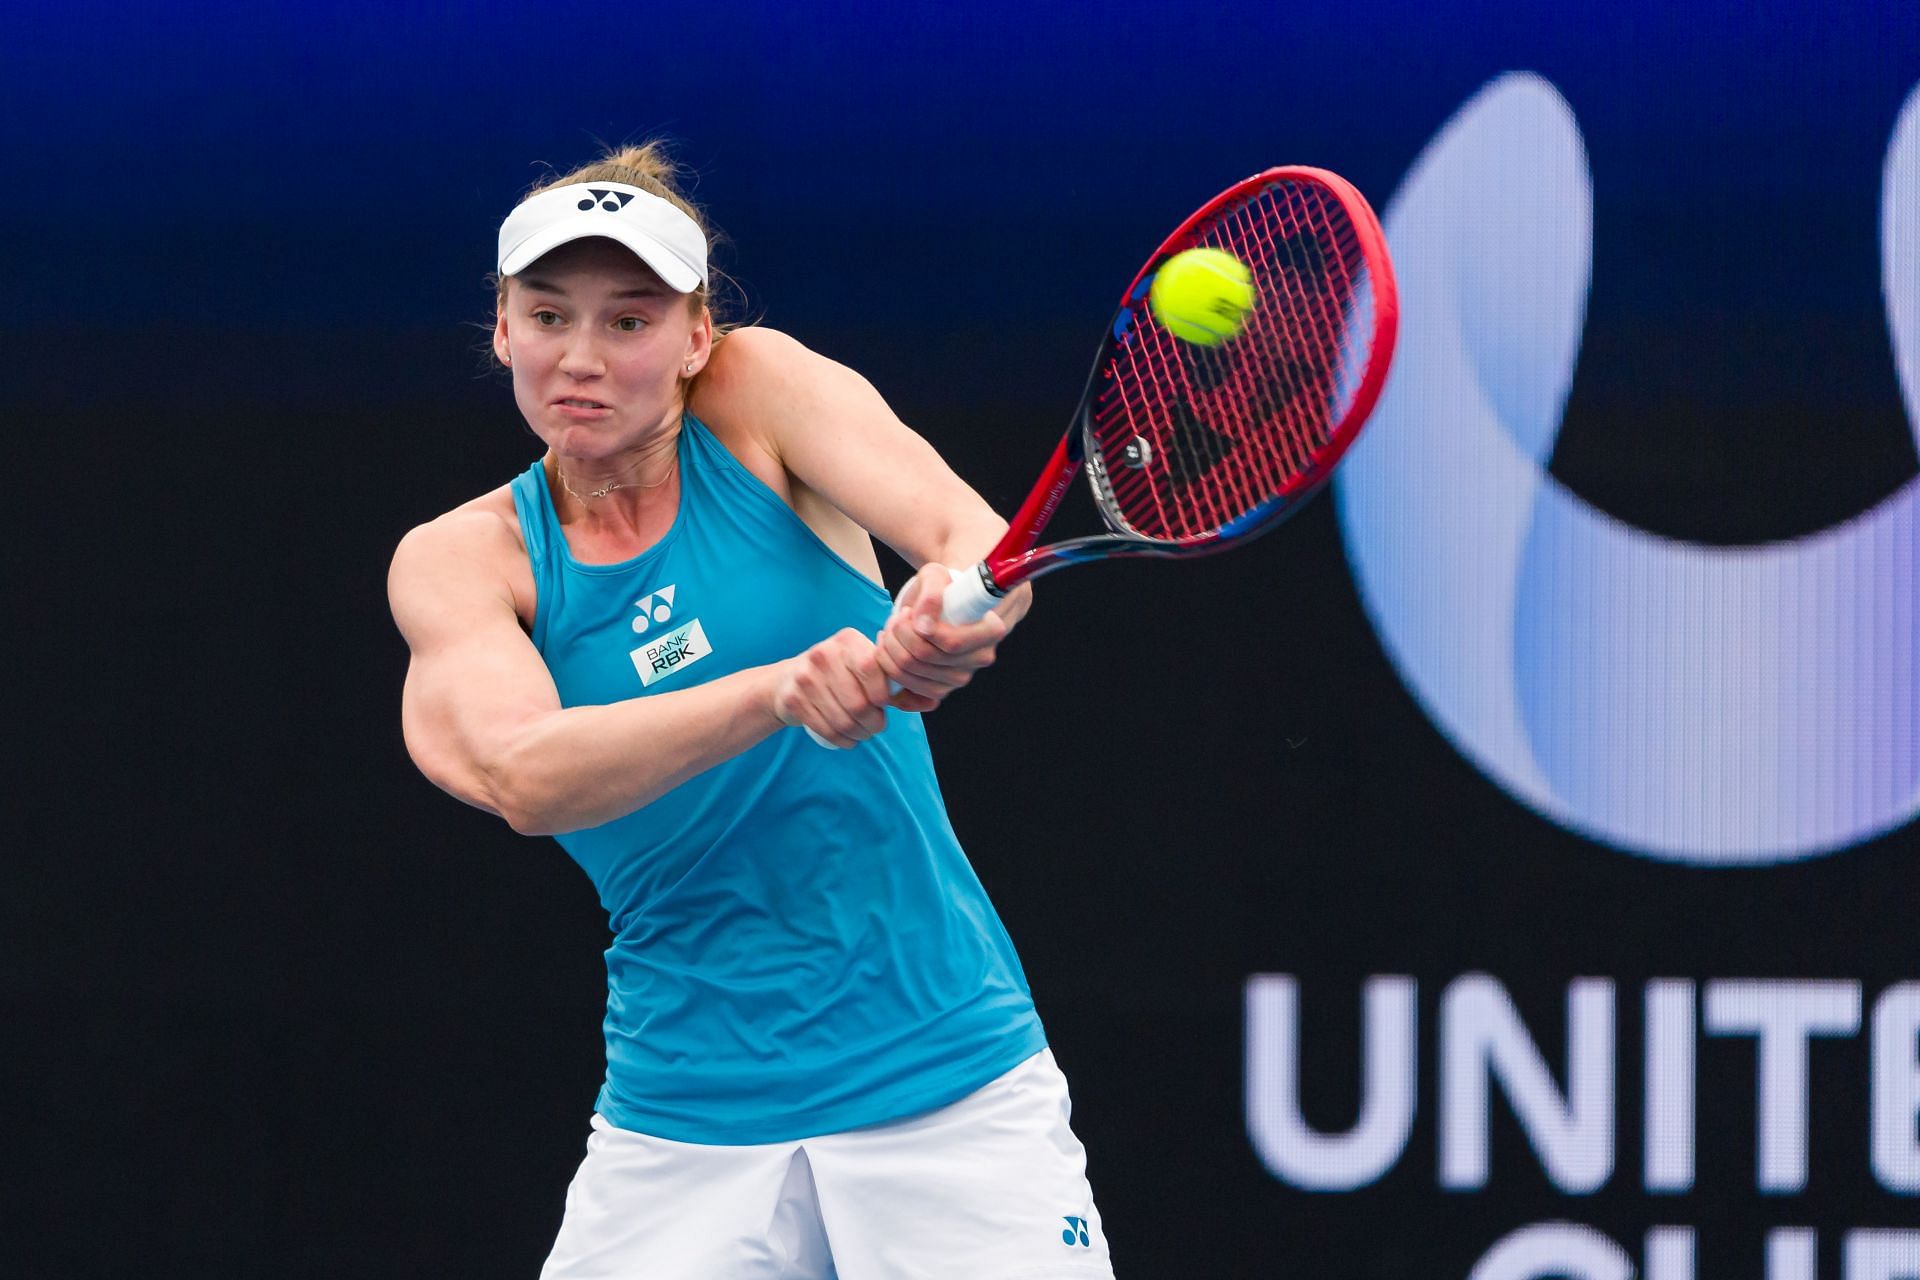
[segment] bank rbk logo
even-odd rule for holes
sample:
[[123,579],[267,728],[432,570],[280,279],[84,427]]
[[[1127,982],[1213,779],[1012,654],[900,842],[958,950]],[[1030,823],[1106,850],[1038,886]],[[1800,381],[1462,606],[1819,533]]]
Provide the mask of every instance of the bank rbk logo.
[[698,617],[664,634],[659,630],[673,619],[676,585],[669,584],[636,600],[634,606],[638,612],[631,620],[631,631],[645,639],[629,655],[644,687],[676,673],[711,653],[712,647]]
[[696,618],[665,634],[646,641],[629,653],[643,687],[673,675],[709,655],[714,650],[700,621]]

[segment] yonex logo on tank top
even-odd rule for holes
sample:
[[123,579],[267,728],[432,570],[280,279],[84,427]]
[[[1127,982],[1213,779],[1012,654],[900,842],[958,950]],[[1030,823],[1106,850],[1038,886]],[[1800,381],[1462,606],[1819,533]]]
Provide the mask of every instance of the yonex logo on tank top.
[[1065,1216],[1064,1220],[1068,1225],[1061,1234],[1063,1244],[1090,1247],[1091,1243],[1087,1220],[1083,1217]]
[[671,584],[651,593],[634,602],[635,606],[641,612],[632,620],[631,627],[636,634],[645,634],[653,624],[667,622],[671,616],[676,586]]
[[617,212],[628,204],[633,197],[630,193],[601,189],[589,188],[589,197],[579,201],[577,207],[583,212],[596,206],[608,212]]

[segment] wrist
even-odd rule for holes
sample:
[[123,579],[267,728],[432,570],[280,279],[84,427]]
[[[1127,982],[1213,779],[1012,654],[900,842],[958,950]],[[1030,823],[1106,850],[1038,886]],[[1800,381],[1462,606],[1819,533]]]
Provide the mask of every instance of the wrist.
[[789,677],[789,670],[797,658],[788,658],[752,670],[757,681],[752,706],[761,725],[769,734],[791,726],[794,722],[786,718],[780,710],[781,693]]

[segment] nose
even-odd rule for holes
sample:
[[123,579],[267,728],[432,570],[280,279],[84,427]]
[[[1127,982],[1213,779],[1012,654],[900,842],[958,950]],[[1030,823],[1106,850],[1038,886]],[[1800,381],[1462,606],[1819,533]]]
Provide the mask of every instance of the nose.
[[570,336],[565,345],[559,365],[561,372],[574,377],[591,377],[603,374],[605,367],[605,362],[599,351],[594,333],[581,330]]

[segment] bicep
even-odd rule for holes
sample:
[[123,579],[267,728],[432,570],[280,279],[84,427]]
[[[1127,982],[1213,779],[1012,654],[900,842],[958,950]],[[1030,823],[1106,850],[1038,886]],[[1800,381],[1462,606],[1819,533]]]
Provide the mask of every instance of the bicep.
[[858,373],[770,330],[742,330],[728,336],[701,392],[698,413],[745,424],[792,475],[916,566],[939,556],[956,529],[996,519],[984,500],[951,470],[933,447],[897,417],[878,391]]
[[518,734],[531,723],[560,709],[559,696],[543,660],[521,628],[506,586],[452,538],[422,529],[410,534],[397,551],[388,584],[394,614],[411,651],[402,700],[402,728],[409,753],[422,772],[438,786],[471,805],[505,816],[507,811],[501,788],[502,767]]

